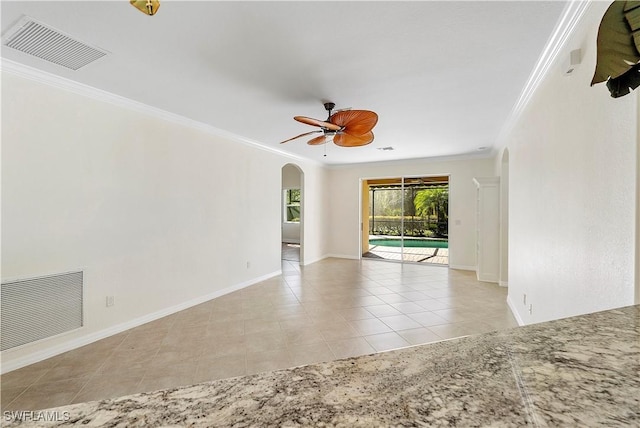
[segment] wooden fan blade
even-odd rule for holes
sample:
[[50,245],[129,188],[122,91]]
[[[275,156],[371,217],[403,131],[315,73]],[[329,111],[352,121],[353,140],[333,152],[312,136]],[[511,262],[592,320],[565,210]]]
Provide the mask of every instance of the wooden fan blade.
[[337,145],[343,147],[352,147],[363,146],[369,144],[373,141],[374,137],[373,132],[369,131],[369,132],[365,134],[360,136],[356,136],[345,133],[336,134],[332,141]]
[[314,126],[317,126],[329,130],[333,131],[337,131],[341,129],[341,126],[337,125],[333,123],[322,121],[315,119],[303,116],[295,116],[294,119],[299,122]]
[[330,118],[331,123],[338,125],[342,128],[345,133],[355,136],[366,135],[377,123],[378,119],[378,115],[374,112],[366,110],[351,110],[349,111],[343,111],[333,114]]
[[323,136],[316,137],[310,140],[309,140],[307,144],[312,145],[321,145],[327,143],[327,139],[325,135],[321,135]]
[[286,140],[279,143],[282,144],[288,142],[301,137],[315,133],[322,132],[321,130],[317,130],[313,131],[301,134]]

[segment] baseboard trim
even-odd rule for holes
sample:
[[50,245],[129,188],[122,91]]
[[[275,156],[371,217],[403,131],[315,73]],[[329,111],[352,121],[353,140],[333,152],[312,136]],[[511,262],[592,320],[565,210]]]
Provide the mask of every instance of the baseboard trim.
[[260,282],[282,274],[281,269],[274,272],[255,278],[234,285],[190,300],[171,307],[160,310],[111,327],[70,340],[69,341],[28,355],[9,362],[3,362],[0,368],[0,373],[4,374],[9,372],[77,348],[81,347],[122,332],[189,308],[235,291],[237,291]]
[[524,322],[515,308],[515,306],[510,297],[508,295],[507,300],[507,304],[512,314],[516,320],[519,326],[524,326],[526,322]]
[[342,259],[359,260],[362,258],[358,256],[357,256],[342,254],[329,254],[324,257],[325,258],[338,258]]
[[305,258],[303,262],[300,264],[303,266],[311,265],[312,264],[318,262],[327,258],[328,256],[324,255],[326,256],[321,256],[317,258],[311,259],[309,260]]
[[454,265],[450,264],[449,267],[451,269],[461,270],[472,271],[476,271],[476,267],[474,266],[456,265]]

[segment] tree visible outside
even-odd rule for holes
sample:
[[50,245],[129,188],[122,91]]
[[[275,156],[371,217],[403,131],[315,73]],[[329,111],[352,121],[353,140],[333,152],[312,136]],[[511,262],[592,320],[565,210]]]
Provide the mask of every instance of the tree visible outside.
[[448,234],[448,186],[442,186],[423,189],[408,186],[403,189],[397,188],[372,188],[370,200],[370,216],[369,220],[370,234],[377,235],[400,236],[402,231],[404,236],[446,238]]
[[300,189],[286,189],[285,192],[285,198],[286,220],[288,222],[300,222]]
[[432,215],[436,217],[436,225],[435,234],[438,236],[447,236],[448,232],[448,188],[435,188],[431,189],[420,190],[416,195],[413,201],[415,208],[416,214],[425,219],[429,219]]

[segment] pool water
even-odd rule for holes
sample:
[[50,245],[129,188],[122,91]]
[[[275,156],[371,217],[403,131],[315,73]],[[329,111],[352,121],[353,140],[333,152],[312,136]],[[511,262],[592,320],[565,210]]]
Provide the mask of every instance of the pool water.
[[383,238],[381,239],[370,239],[369,244],[373,246],[378,245],[376,246],[398,247],[402,246],[404,242],[404,247],[437,248],[448,248],[448,240],[418,239],[404,239],[404,241],[398,238]]

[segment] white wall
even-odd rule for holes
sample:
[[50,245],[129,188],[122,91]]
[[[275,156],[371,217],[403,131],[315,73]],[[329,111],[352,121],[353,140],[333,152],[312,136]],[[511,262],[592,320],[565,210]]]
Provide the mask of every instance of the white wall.
[[[281,272],[281,168],[293,159],[178,124],[3,72],[2,80],[2,281],[83,269],[85,274],[85,326],[76,332],[2,352],[3,371],[24,365],[184,307]],[[324,171],[313,163],[295,160],[308,178],[306,228],[319,231],[307,234],[307,256],[318,259],[326,255],[324,201]],[[106,308],[105,296],[115,296],[115,306]]]
[[432,160],[412,161],[335,167],[329,170],[329,189],[331,197],[329,204],[331,229],[330,252],[341,257],[360,258],[359,246],[360,180],[370,178],[410,176],[450,175],[449,230],[450,266],[454,268],[474,270],[476,263],[475,241],[476,225],[475,209],[476,199],[476,188],[472,180],[476,177],[486,177],[494,175],[492,159],[471,159],[454,161]]
[[[288,189],[300,189],[302,184],[302,179],[301,172],[295,165],[287,164],[282,169],[282,186],[283,190]],[[299,222],[287,222],[284,211],[283,210],[282,221],[282,241],[292,243],[301,243],[300,236],[301,231]]]
[[329,203],[331,190],[328,184],[328,173],[326,169],[313,165],[306,166],[300,162],[295,163],[303,169],[303,200],[301,212],[302,222],[300,260],[302,265],[308,265],[327,257],[330,252],[329,237],[331,226],[328,214],[330,209]]
[[[598,25],[609,2],[594,2],[552,66],[508,137],[509,165],[509,302],[520,322],[527,324],[630,305],[634,303],[634,259],[637,128],[638,116],[637,93],[618,99],[611,98],[604,84],[589,87],[595,64],[595,43]],[[563,75],[563,61],[575,48],[581,48],[584,57],[581,65],[570,78]],[[527,304],[522,303],[526,293]]]

